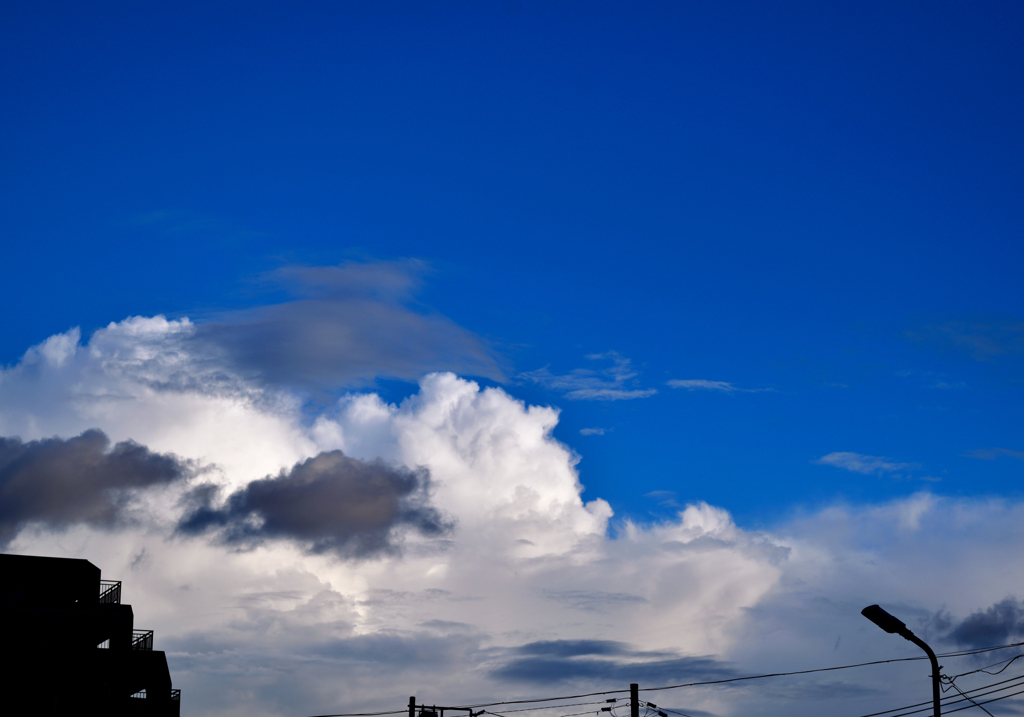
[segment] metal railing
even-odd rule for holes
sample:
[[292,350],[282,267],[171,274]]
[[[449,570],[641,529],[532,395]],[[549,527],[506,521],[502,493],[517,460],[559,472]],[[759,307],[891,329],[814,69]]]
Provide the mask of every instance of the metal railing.
[[[170,689],[169,700],[172,702],[176,702],[180,703],[180,699],[181,689]],[[148,694],[146,689],[143,689],[129,696],[133,699],[149,699]]]
[[121,581],[116,581],[100,580],[100,590],[98,600],[99,604],[120,604],[121,598]]
[[153,650],[153,636],[154,634],[152,630],[132,630],[132,637],[131,646],[133,650]]

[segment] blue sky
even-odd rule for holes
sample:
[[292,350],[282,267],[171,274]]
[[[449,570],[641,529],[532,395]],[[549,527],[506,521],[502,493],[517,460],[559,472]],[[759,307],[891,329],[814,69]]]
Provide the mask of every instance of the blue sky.
[[[570,4],[305,4],[298,7],[36,4],[4,11],[2,208],[6,238],[1,300],[11,308],[0,345],[7,364],[44,337],[79,324],[87,332],[130,315],[198,316],[269,300],[255,279],[281,265],[419,258],[432,268],[416,301],[489,340],[506,365],[513,394],[564,409],[558,436],[581,453],[584,484],[634,514],[658,509],[643,494],[663,489],[729,506],[746,520],[763,523],[792,505],[833,499],[885,497],[917,490],[922,474],[943,479],[932,489],[960,494],[1014,492],[1024,465],[1015,460],[973,461],[962,455],[976,449],[1020,449],[1021,262],[1021,11],[1011,5],[934,9],[922,4]],[[547,366],[555,374],[610,365],[584,357],[611,351],[628,358],[653,397],[622,402],[572,401],[541,386],[516,383],[517,374]],[[844,474],[811,462],[835,450],[885,456],[922,466],[906,481]],[[670,379],[708,379],[774,392],[753,394],[671,390]],[[972,354],[967,335],[993,341],[993,349]],[[579,436],[587,426],[609,429],[604,436]],[[391,397],[412,388],[388,384]]]
[[[422,374],[449,370],[529,404],[561,410],[553,436],[577,454],[583,501],[604,498],[615,512],[612,534],[628,519],[644,524],[670,523],[685,504],[703,501],[728,511],[742,530],[772,530],[832,505],[871,506],[927,494],[938,500],[1020,500],[1024,457],[1024,294],[1021,290],[1024,218],[1024,7],[1011,3],[567,3],[39,3],[9,5],[0,12],[0,225],[2,231],[0,364],[17,373],[29,348],[77,326],[84,347],[95,331],[133,316],[190,319],[213,348],[233,356],[229,373],[299,396],[307,428],[349,392],[375,393],[390,404],[418,394]],[[273,353],[292,324],[310,327],[306,338],[342,325],[370,343],[358,361],[343,352],[314,365],[309,348]],[[100,427],[116,440],[144,438],[103,423],[40,423],[39,436],[13,418],[0,425],[25,441]],[[8,397],[8,415],[35,415],[36,406]],[[156,449],[190,456],[188,448],[156,439]]]

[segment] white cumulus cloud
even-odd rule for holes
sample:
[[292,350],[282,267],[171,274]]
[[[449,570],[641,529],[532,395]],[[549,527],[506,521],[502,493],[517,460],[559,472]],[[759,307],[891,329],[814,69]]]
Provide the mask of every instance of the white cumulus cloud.
[[[100,329],[84,343],[76,331],[50,338],[0,375],[0,435],[28,441],[56,436],[70,439],[96,427],[114,444],[128,440],[203,468],[148,493],[140,486],[131,523],[27,523],[13,539],[11,552],[88,558],[123,585],[139,627],[155,629],[189,713],[201,715],[294,715],[401,708],[410,694],[425,702],[461,703],[658,684],[880,659],[913,651],[866,624],[858,610],[875,601],[889,607],[922,634],[937,639],[980,632],[972,622],[955,633],[939,617],[1001,616],[1009,596],[1024,595],[1024,506],[1009,502],[955,500],[924,493],[884,505],[828,507],[755,532],[738,526],[726,510],[693,499],[669,520],[651,523],[617,520],[605,500],[584,501],[575,453],[553,438],[558,410],[525,404],[509,393],[442,372],[424,375],[416,392],[396,405],[371,392],[350,393],[328,407],[311,407],[287,387],[249,375],[233,361],[195,347],[193,322],[137,317]],[[268,532],[260,542],[233,542],[177,531],[191,491],[206,483],[230,495],[269,475],[278,488],[323,457],[368,462],[399,481],[429,475],[411,495],[451,529],[429,531],[394,523],[390,550],[348,557]],[[921,683],[921,699],[927,699],[926,670],[917,663],[901,663],[894,672],[828,673],[827,678],[662,693],[655,701],[680,710],[716,714],[813,715],[842,703],[844,713],[856,715],[920,700],[898,685]],[[874,471],[899,463],[855,454]],[[700,493],[682,477],[679,495]]]

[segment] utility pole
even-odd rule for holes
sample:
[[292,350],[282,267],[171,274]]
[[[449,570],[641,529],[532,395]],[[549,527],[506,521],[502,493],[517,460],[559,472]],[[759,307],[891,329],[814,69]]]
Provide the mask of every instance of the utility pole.
[[630,692],[631,702],[630,706],[631,712],[631,717],[639,717],[639,702],[638,691],[639,693],[638,683],[630,683]]
[[480,717],[484,714],[485,710],[473,711],[473,709],[468,707],[452,706],[442,706],[421,704],[417,705],[416,696],[410,696],[408,708],[408,717],[444,717],[444,710],[463,712],[468,713],[468,717]]

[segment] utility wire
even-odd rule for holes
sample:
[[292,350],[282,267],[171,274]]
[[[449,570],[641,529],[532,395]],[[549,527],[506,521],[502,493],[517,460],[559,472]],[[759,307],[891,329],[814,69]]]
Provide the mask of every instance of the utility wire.
[[962,696],[984,711],[990,717],[994,717],[990,712],[972,698],[965,693],[959,686],[957,686],[953,680],[947,677],[948,682],[950,686],[957,690]]
[[[488,710],[483,710],[488,714],[498,717],[504,717],[508,714],[519,712],[542,710],[555,710],[567,707],[579,706],[604,705],[614,702],[609,700],[602,700],[593,702],[556,705],[549,705],[540,707],[524,708],[512,710],[506,710],[502,713],[498,713]],[[578,715],[597,714],[605,710],[590,710],[583,712],[559,715],[558,717],[577,717]],[[627,703],[620,705],[614,704],[606,709],[614,716],[613,710],[617,707],[628,707],[631,703]]]
[[[745,676],[715,680],[684,683],[639,689],[644,692],[669,690],[687,687],[713,685],[777,677],[799,675],[832,671],[897,662],[924,660],[928,657],[907,657],[822,668]],[[552,697],[499,701],[460,706],[456,709],[473,709],[507,705],[532,704],[627,693],[630,689],[617,689]],[[1024,642],[938,654],[939,658],[958,657],[1023,646]],[[314,717],[382,717],[386,715],[396,715],[406,713],[405,709],[388,711],[359,713],[339,713],[320,715]]]
[[[719,680],[689,683],[649,688],[641,688],[641,691],[656,691],[674,689],[685,687],[719,684],[774,677],[798,675],[832,671],[896,662],[924,660],[928,657],[910,657],[908,658],[897,658],[824,668],[819,668],[796,671],[729,678]],[[943,658],[964,656],[1024,645],[1023,642],[1006,645],[963,651],[944,653],[936,656]]]
[[[947,714],[960,711],[971,708],[975,706],[981,707],[982,705],[1016,696],[1024,693],[1024,688],[1022,690],[990,699],[983,702],[977,703],[972,700],[972,704],[965,705],[954,709],[943,709],[943,713]],[[924,708],[911,712],[907,712],[894,715],[894,717],[905,717],[917,713],[927,711],[928,708]],[[968,701],[966,700],[957,700],[951,704]]]
[[387,715],[407,714],[407,709],[402,710],[383,711],[377,712],[353,713],[341,713],[318,715],[312,717],[377,717]]
[[[982,705],[1016,696],[1017,695],[1024,694],[1024,689],[1016,692],[991,699],[981,703],[975,703],[979,707],[983,706]],[[961,711],[965,709],[969,709],[971,706],[965,706],[953,710],[949,710],[946,712],[956,712]]]
[[[598,701],[543,706],[537,707],[521,708],[509,710],[505,710],[503,714],[507,714],[530,711],[560,709],[566,707],[597,705],[603,705],[608,704],[608,700],[602,700]],[[489,714],[498,714],[492,712],[488,711]]]
[[[878,717],[882,715],[889,715],[893,717],[901,717],[921,712],[925,712],[931,710],[932,700],[927,701],[860,716],[862,717]],[[981,686],[967,691],[978,696],[982,694],[991,694],[1020,686],[1021,681],[1024,681],[1024,675],[1015,677]],[[956,699],[955,694],[940,699],[944,704],[948,705],[963,702],[963,699]],[[896,716],[891,713],[901,713]]]
[[[954,680],[960,677],[981,672],[991,675],[998,675],[1009,667],[1016,660],[1024,657],[1024,652],[1008,659],[968,672],[962,673],[949,679]],[[1007,662],[1001,669],[994,672],[989,672],[988,668],[998,665]]]
[[659,710],[666,712],[669,712],[677,715],[681,715],[683,717],[692,717],[689,715],[681,711],[674,709],[662,706],[661,706],[654,709]]
[[[917,713],[930,711],[932,702],[929,701],[907,706],[903,708],[895,708],[878,714],[900,713],[900,715],[890,715],[890,717],[898,717]],[[1005,682],[1015,682],[1015,684],[1008,684],[1002,687],[995,688],[995,685],[989,685],[967,691],[978,696],[994,694],[1009,689],[1013,689],[1021,686],[1021,678],[1019,677]],[[961,699],[957,699],[955,695],[951,695],[940,699],[943,705],[947,706],[960,703],[966,700]],[[901,710],[911,710],[902,713]],[[949,711],[944,708],[943,706],[944,711]]]
[[[640,692],[660,691],[688,687],[721,684],[741,681],[833,671],[895,662],[928,660],[928,657],[916,657],[897,658],[845,665],[796,671],[764,674],[721,679],[721,680],[702,681],[647,688],[640,688]],[[502,701],[461,706],[466,709],[484,708],[503,705],[528,704],[628,693],[629,689],[619,689],[552,697]],[[1024,642],[945,653],[936,656],[940,658],[958,657],[1023,646]]]
[[[950,688],[956,689],[963,697],[969,700],[991,717],[994,716],[984,707],[978,703],[960,688],[955,682],[958,678],[977,673],[982,673],[992,675],[998,675],[1007,669],[1013,662],[1024,656],[1024,652],[1008,659],[971,671],[950,677],[946,675],[941,675],[941,680],[949,686],[944,691]],[[1001,668],[994,672],[990,672],[987,668],[992,667],[1000,664],[1004,664]]]

